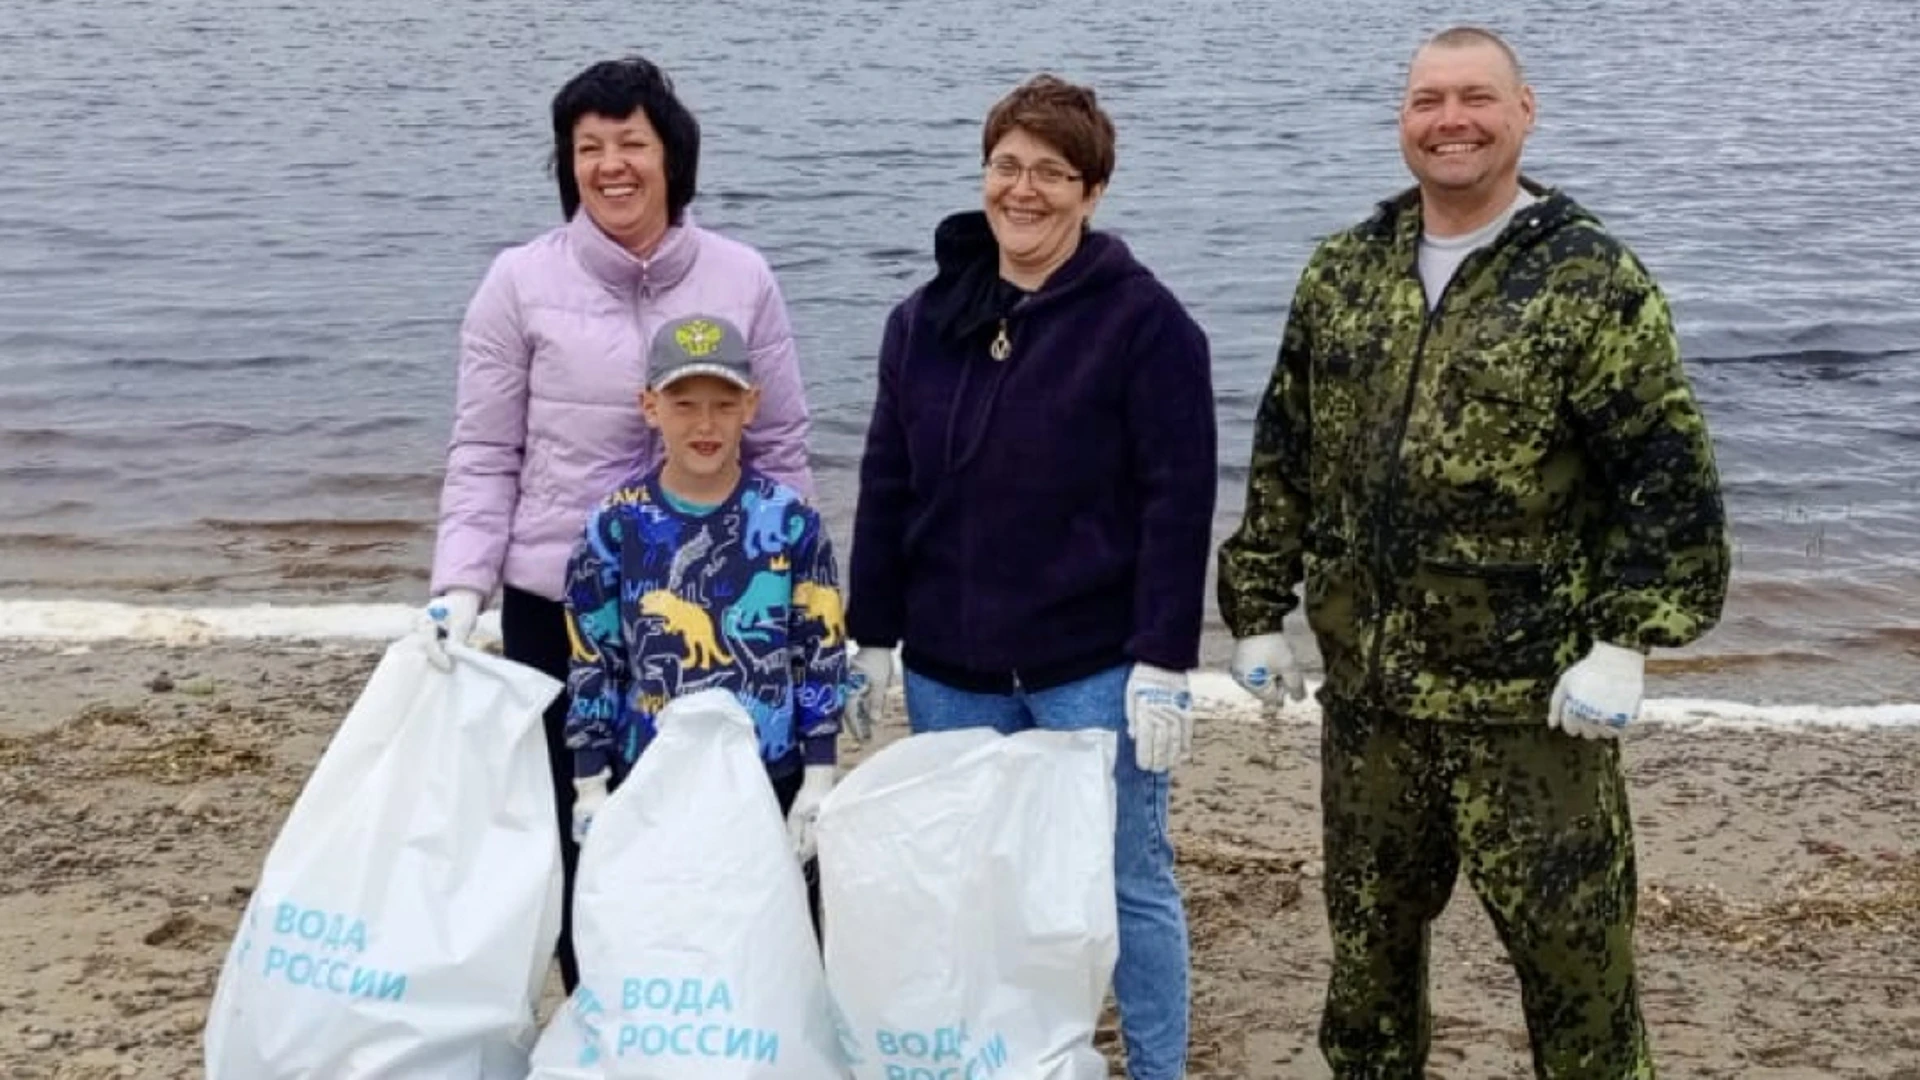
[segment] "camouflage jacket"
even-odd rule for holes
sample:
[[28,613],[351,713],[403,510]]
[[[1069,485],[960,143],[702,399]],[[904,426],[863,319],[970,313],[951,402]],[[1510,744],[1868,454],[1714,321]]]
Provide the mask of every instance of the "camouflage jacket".
[[1719,618],[1731,563],[1726,525],[1709,435],[1682,367],[1666,301],[1642,263],[1566,195],[1534,189],[1543,199],[1522,210],[1493,243],[1467,257],[1430,315],[1416,266],[1421,223],[1417,191],[1384,203],[1372,218],[1323,242],[1307,264],[1295,294],[1274,375],[1258,412],[1244,521],[1220,551],[1219,605],[1235,637],[1278,631],[1303,578],[1307,614],[1327,667],[1322,702],[1439,720],[1525,722],[1541,720],[1556,677],[1598,639],[1629,647],[1680,646],[1706,632]]

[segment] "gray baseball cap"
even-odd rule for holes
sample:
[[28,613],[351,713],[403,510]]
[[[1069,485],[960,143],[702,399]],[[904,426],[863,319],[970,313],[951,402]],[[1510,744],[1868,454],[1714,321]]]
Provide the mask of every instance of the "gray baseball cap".
[[751,389],[754,383],[749,351],[744,337],[730,321],[716,316],[697,315],[670,320],[655,335],[649,354],[649,387],[658,391],[681,379],[697,375],[713,376],[733,383],[744,389]]

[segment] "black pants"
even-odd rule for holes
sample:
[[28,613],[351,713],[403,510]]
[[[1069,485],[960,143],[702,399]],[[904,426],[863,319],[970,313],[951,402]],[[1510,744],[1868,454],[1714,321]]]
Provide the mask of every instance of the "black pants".
[[[564,730],[571,696],[563,690],[544,714],[544,725],[555,798],[556,821],[562,852],[563,888],[562,926],[557,948],[564,988],[570,995],[580,981],[572,934],[574,885],[580,851],[572,838],[573,783],[574,773],[572,754],[565,745]],[[502,592],[501,620],[504,655],[510,660],[531,667],[565,683],[569,672],[570,650],[564,605],[507,585]],[[771,780],[782,816],[788,812],[799,790],[804,775],[798,770]],[[815,864],[810,861],[805,870],[816,933],[819,927],[818,885]]]

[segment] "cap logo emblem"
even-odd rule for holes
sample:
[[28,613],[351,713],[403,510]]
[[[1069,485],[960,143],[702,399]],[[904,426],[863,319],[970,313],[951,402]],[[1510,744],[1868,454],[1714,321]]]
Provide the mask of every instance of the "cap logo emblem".
[[710,356],[717,350],[722,338],[722,328],[705,319],[694,319],[675,329],[674,337],[676,341],[689,357],[700,359]]

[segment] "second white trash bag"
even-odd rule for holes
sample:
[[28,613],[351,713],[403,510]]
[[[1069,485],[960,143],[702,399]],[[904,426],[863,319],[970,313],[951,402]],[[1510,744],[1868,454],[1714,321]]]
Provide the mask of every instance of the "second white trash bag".
[[594,819],[582,852],[575,886],[574,939],[581,970],[581,985],[550,1023],[534,1054],[533,1080],[840,1080],[848,1076],[840,1054],[801,871],[760,755],[754,722],[730,692],[709,690],[674,700],[658,716],[657,735]]
[[409,636],[390,646],[312,773],[269,853],[219,980],[205,1032],[207,1080],[524,1080],[535,1031],[533,1010],[551,961],[560,922],[560,855],[542,714],[561,684],[534,669],[454,645],[452,672],[433,669],[420,642]]
[[1031,731],[1009,736],[977,729],[917,735],[889,746],[852,771],[828,797],[818,826],[828,978],[855,1076],[862,1080],[897,1080],[901,1077],[1016,1077],[1022,1080],[1106,1080],[1107,1064],[1091,1043],[1119,949],[1113,866],[1115,736],[1105,731]]

